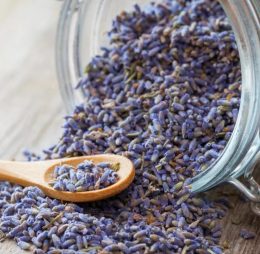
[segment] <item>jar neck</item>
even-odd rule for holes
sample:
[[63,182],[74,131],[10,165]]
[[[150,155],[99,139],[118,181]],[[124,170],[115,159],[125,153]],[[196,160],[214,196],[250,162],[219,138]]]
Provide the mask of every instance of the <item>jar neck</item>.
[[[212,187],[233,177],[236,177],[246,172],[248,162],[244,160],[249,160],[248,152],[254,143],[255,154],[259,149],[259,141],[255,146],[255,142],[259,133],[260,119],[259,109],[260,107],[260,85],[258,84],[260,79],[260,0],[220,0],[221,3],[229,19],[236,37],[240,58],[242,73],[242,90],[240,110],[235,128],[229,141],[221,156],[204,172],[200,174],[193,179],[192,190],[195,192],[203,191]],[[243,167],[240,166],[243,159]]]

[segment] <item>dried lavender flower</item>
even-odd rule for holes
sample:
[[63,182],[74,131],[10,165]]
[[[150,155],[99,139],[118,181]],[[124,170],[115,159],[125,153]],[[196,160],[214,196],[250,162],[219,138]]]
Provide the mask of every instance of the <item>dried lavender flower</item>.
[[256,234],[253,232],[249,231],[245,229],[241,229],[240,232],[240,236],[245,239],[246,239],[246,240],[255,238]]
[[118,170],[118,165],[113,165],[109,163],[105,162],[99,163],[95,165],[92,161],[85,160],[85,161],[79,164],[75,167],[69,165],[63,164],[65,165],[59,165],[54,168],[53,176],[53,180],[49,184],[53,186],[54,189],[62,191],[77,192],[88,191],[102,189],[114,184],[119,180],[119,176],[114,169]]

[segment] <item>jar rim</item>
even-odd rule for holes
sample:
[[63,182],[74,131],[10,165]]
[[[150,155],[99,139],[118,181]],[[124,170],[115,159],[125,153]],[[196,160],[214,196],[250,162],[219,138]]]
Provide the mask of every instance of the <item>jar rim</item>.
[[[223,0],[219,0],[231,23],[235,36],[238,47],[240,58],[242,74],[242,85],[241,102],[238,117],[230,139],[219,158],[203,172],[194,177],[192,185],[192,192],[198,192],[211,188],[222,182],[227,181],[233,177],[238,177],[244,173],[252,157],[247,153],[256,154],[259,150],[260,144],[257,137],[259,129],[260,115],[257,109],[260,107],[260,88],[257,83],[260,73],[260,45],[259,22],[260,12],[257,12],[256,5],[260,6],[260,2],[248,1],[241,1],[233,0],[227,1]],[[252,145],[256,139],[256,146]],[[244,160],[243,165],[241,160]]]

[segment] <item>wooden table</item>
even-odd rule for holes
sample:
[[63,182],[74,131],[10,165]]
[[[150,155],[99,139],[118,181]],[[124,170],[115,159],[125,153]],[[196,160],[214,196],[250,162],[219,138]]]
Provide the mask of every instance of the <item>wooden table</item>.
[[[0,81],[1,85],[0,102],[0,138],[1,142],[0,157],[6,159],[21,159],[23,147],[38,152],[56,142],[61,132],[62,118],[65,113],[64,111],[59,93],[55,70],[54,48],[55,40],[55,33],[61,2],[53,0],[0,0]],[[230,209],[227,215],[223,221],[224,228],[221,242],[227,241],[229,247],[224,253],[241,254],[260,254],[260,217],[253,215],[249,208],[249,204],[239,197],[237,193],[231,197],[234,207]],[[20,250],[13,241],[6,241],[0,244],[0,254],[15,254],[28,253]],[[239,234],[241,228],[245,228],[256,233],[257,237],[252,240],[245,240],[240,237]],[[227,188],[228,193],[234,192],[234,188]],[[223,190],[223,187],[219,187],[213,194]]]

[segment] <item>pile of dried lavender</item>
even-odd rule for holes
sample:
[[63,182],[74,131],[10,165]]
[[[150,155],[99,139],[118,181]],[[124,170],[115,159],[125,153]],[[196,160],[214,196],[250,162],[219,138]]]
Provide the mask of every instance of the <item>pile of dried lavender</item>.
[[87,74],[78,85],[85,90],[86,103],[76,107],[73,115],[66,117],[63,135],[58,144],[45,151],[46,158],[54,158],[110,152],[125,155],[134,162],[136,169],[136,177],[132,185],[124,192],[113,199],[90,204],[86,204],[84,208],[71,204],[65,205],[56,200],[45,197],[37,188],[23,188],[4,183],[0,185],[1,230],[10,238],[15,238],[21,248],[31,248],[30,243],[37,247],[36,253],[103,253],[183,253],[222,253],[222,248],[218,245],[221,232],[221,228],[218,221],[225,213],[223,205],[195,197],[190,192],[191,178],[203,170],[219,156],[231,135],[239,111],[241,77],[239,57],[233,33],[222,9],[216,0],[162,0],[162,4],[153,4],[143,12],[137,5],[132,12],[123,12],[114,20],[112,29],[109,34],[111,41],[110,47],[103,49],[102,55],[94,57],[86,70]]
[[91,161],[86,160],[75,167],[65,164],[56,166],[53,173],[53,180],[50,184],[52,185],[54,189],[62,191],[77,192],[96,190],[105,188],[115,183],[119,180],[119,177],[115,170],[111,167],[110,163],[105,162],[99,163],[96,165]]

